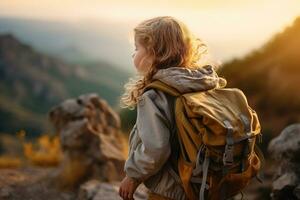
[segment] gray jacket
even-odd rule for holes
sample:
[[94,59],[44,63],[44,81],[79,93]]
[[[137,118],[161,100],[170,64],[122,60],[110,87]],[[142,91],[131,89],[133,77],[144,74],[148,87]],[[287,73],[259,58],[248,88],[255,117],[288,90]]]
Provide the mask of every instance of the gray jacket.
[[[130,133],[129,140],[129,156],[125,163],[124,169],[127,176],[143,181],[146,187],[151,191],[169,198],[180,200],[187,199],[180,181],[179,177],[170,166],[170,158],[171,152],[179,148],[179,146],[175,147],[171,145],[171,141],[176,134],[176,126],[174,112],[174,97],[154,89],[150,89],[145,92],[142,97],[137,106],[137,119],[135,124]],[[218,76],[211,66],[208,65],[200,69],[192,70],[187,68],[175,67],[159,70],[152,78],[160,80],[172,86],[183,93],[189,92],[206,90],[226,85],[226,80]]]

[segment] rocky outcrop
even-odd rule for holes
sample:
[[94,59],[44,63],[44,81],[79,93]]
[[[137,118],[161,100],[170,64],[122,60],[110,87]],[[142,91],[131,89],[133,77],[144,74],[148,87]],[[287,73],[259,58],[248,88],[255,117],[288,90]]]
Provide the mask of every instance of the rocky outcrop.
[[271,195],[273,199],[300,199],[300,138],[300,124],[294,124],[285,128],[278,137],[274,138],[270,143],[268,149],[270,153],[277,162],[278,166],[276,175],[274,176],[274,180],[272,186],[272,195]]
[[126,144],[124,138],[120,132],[120,120],[118,115],[109,107],[107,103],[96,94],[92,94],[82,95],[75,99],[68,99],[52,109],[49,113],[49,117],[59,135],[62,149],[64,154],[64,158],[59,171],[60,183],[66,186],[77,186],[87,180],[94,178],[100,181],[114,181],[121,180],[124,174],[123,169],[124,162],[126,157],[126,153],[124,149]]

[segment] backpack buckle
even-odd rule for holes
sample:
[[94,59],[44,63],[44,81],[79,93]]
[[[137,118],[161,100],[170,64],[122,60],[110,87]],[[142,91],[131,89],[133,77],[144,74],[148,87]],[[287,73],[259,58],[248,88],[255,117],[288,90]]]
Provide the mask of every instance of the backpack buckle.
[[226,140],[226,144],[225,149],[223,156],[223,164],[224,166],[228,166],[233,165],[234,161],[233,156],[234,143],[233,136],[233,128],[229,121],[225,119],[224,124],[227,130]]
[[224,166],[228,166],[233,165],[234,161],[233,156],[233,151],[234,147],[235,146],[226,144],[225,149],[225,151],[223,155],[223,164]]

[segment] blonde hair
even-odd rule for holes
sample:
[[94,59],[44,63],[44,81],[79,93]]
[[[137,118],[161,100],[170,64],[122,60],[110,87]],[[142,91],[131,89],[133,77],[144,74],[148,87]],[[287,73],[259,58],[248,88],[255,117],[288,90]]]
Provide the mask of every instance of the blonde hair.
[[[192,34],[184,23],[170,16],[161,16],[153,18],[140,22],[134,29],[134,38],[146,49],[147,55],[153,58],[149,68],[145,75],[138,75],[134,78],[130,78],[124,87],[126,92],[121,96],[120,105],[121,108],[125,108],[134,109],[140,98],[146,85],[151,82],[154,74],[160,69],[164,69],[172,67],[183,67],[195,69],[210,63],[200,63],[204,54],[207,54],[207,46],[198,38]],[[215,64],[211,64],[216,68]]]

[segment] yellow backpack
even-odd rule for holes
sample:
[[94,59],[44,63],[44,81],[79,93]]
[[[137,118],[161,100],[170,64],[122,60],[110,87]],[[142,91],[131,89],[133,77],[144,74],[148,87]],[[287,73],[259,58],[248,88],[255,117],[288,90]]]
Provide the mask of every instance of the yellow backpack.
[[176,121],[178,142],[180,146],[180,150],[177,169],[184,189],[187,196],[190,200],[199,199],[203,200],[208,199],[216,200],[229,198],[239,193],[249,182],[252,178],[257,176],[263,164],[263,157],[261,152],[256,145],[256,137],[261,140],[260,125],[256,112],[248,105],[246,97],[241,90],[234,88],[221,88],[203,91],[181,94],[174,88],[158,80],[155,80],[147,85],[144,91],[151,88],[157,89],[176,97],[175,104],[175,117]]

